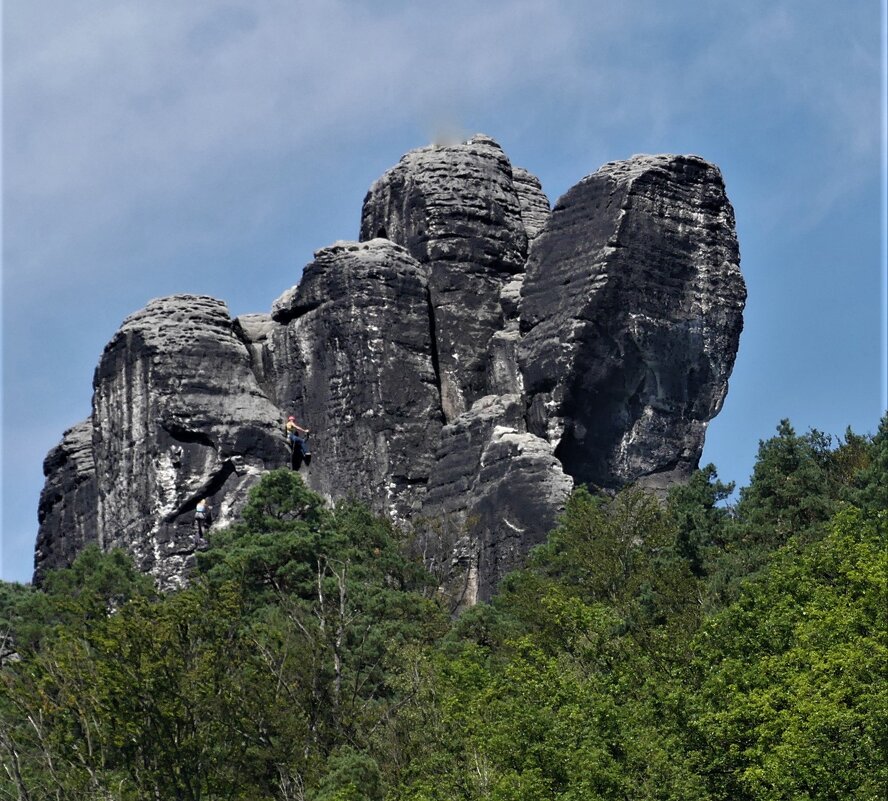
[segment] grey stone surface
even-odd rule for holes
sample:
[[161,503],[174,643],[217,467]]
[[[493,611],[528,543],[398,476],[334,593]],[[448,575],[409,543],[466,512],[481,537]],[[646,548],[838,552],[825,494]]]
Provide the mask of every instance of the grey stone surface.
[[486,383],[489,339],[503,325],[500,295],[503,285],[524,268],[528,239],[509,160],[495,141],[479,134],[461,145],[443,147],[431,146],[412,151],[371,186],[363,205],[360,238],[385,237],[406,247],[417,260],[429,266],[429,286],[439,364],[442,406],[448,422],[470,407],[473,401],[491,392]]
[[38,533],[35,551],[35,572],[39,577],[46,568],[64,566],[70,563],[85,546],[97,541],[97,482],[92,447],[92,425],[89,419],[64,432],[61,443],[50,451],[42,464],[46,482],[41,493],[38,509]]
[[459,529],[465,520],[466,511],[471,503],[471,488],[475,480],[483,451],[489,442],[495,426],[503,426],[520,430],[524,429],[523,400],[518,394],[497,396],[486,396],[476,401],[471,410],[464,413],[452,423],[447,424],[440,433],[440,444],[436,453],[434,470],[428,485],[428,493],[423,511],[425,517],[436,518],[443,515],[451,518],[452,528]]
[[271,396],[270,388],[271,374],[274,370],[273,361],[273,335],[279,326],[272,318],[270,314],[253,313],[239,316],[234,320],[233,331],[245,346],[249,355],[250,365],[257,381],[267,395]]
[[520,335],[517,324],[513,323],[508,325],[506,329],[494,333],[489,343],[488,368],[486,383],[492,392],[499,394],[522,394],[523,388],[523,382],[521,374],[518,368],[518,347],[520,343]]
[[469,516],[471,521],[470,536],[478,545],[479,599],[490,600],[500,580],[509,572],[521,566],[528,551],[545,540],[546,535],[554,526],[574,486],[573,480],[563,471],[550,443],[530,433],[506,426],[496,426],[482,453]]
[[525,431],[523,399],[516,394],[480,398],[472,408],[442,430],[441,441],[423,512],[429,535],[458,546],[463,555],[454,565],[457,585],[461,586],[461,605],[469,605],[480,599],[488,599],[505,573],[518,566],[529,549],[540,542],[553,524],[574,484],[562,470],[548,442]]
[[550,203],[542,188],[539,179],[523,168],[513,166],[513,183],[519,199],[522,220],[529,241],[534,240],[542,230],[550,215]]
[[[106,347],[95,374],[92,417],[92,454],[96,478],[95,537],[102,548],[122,547],[131,552],[140,568],[153,574],[162,588],[179,586],[196,546],[193,511],[200,497],[209,497],[215,525],[225,525],[237,516],[249,488],[265,470],[285,464],[287,455],[280,432],[281,413],[263,394],[252,371],[250,352],[236,334],[225,304],[210,297],[180,295],[151,301],[144,309],[130,316]],[[41,527],[38,541],[58,540],[57,526],[48,517]],[[37,565],[37,576],[44,569],[66,561],[43,558]],[[82,526],[70,536],[87,537]]]
[[542,233],[534,241],[522,290],[520,364],[529,406],[529,429],[552,442],[566,471],[579,481],[611,489],[636,481],[656,487],[687,477],[699,462],[707,422],[721,409],[738,345],[745,295],[731,206],[718,169],[695,156],[642,156],[606,165],[571,189],[558,201]]
[[511,164],[495,141],[480,135],[461,145],[415,149],[372,185],[363,205],[360,242],[343,241],[318,251],[296,285],[282,293],[267,313],[230,318],[224,302],[188,294],[156,300],[126,320],[107,346],[95,374],[92,417],[67,432],[45,461],[46,486],[40,500],[35,579],[52,567],[68,564],[87,542],[123,547],[166,588],[186,582],[195,549],[194,509],[199,497],[209,496],[216,527],[236,520],[248,490],[266,470],[290,463],[281,425],[289,413],[310,430],[311,464],[301,467],[307,484],[331,501],[355,497],[414,531],[430,563],[461,606],[492,595],[498,582],[548,532],[575,482],[613,489],[635,481],[658,491],[687,476],[699,461],[706,424],[721,408],[738,345],[745,296],[731,208],[718,169],[694,156],[645,156],[606,165],[567,192],[552,210],[535,177]]
[[273,305],[272,315],[280,324],[272,335],[274,374],[273,396],[281,407],[295,415],[299,424],[311,430],[312,463],[305,472],[308,485],[329,499],[356,497],[402,521],[420,508],[442,419],[428,301],[427,267],[419,264],[405,249],[385,239],[375,239],[365,243],[341,242],[317,252],[314,261],[305,268],[300,285],[284,293]]

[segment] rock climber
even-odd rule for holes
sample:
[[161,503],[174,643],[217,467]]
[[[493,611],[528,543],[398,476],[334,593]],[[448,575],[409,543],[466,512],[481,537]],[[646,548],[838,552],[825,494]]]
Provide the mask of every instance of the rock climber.
[[204,530],[209,527],[210,521],[210,513],[208,501],[205,497],[198,501],[195,510],[195,521],[197,528],[197,537],[198,545],[203,538]]
[[310,433],[309,429],[303,428],[296,423],[295,417],[290,415],[285,426],[285,431],[291,450],[291,454],[294,460],[297,455],[297,447],[300,459],[304,459],[306,465],[310,465],[311,459],[311,455],[306,440],[300,434],[308,435]]

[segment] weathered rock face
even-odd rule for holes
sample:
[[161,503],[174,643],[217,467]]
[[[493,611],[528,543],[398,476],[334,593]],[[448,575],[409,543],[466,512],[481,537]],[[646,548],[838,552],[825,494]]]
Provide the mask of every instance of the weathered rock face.
[[541,235],[534,242],[522,291],[520,365],[529,406],[529,429],[552,442],[566,471],[580,481],[613,489],[635,480],[659,488],[687,476],[698,465],[706,424],[721,409],[739,340],[745,296],[731,207],[718,169],[695,157],[655,156],[608,164],[561,197]]
[[636,480],[657,489],[684,477],[698,464],[706,423],[721,408],[736,351],[745,296],[731,211],[718,170],[695,156],[640,157],[607,165],[569,191],[551,211],[537,179],[512,165],[496,142],[478,135],[462,145],[413,150],[371,187],[363,205],[360,242],[340,242],[317,252],[297,285],[280,295],[269,312],[230,319],[224,303],[207,297],[179,296],[157,300],[127,319],[106,348],[95,375],[92,416],[68,432],[46,459],[35,574],[68,563],[88,541],[125,548],[167,588],[184,582],[195,546],[194,509],[199,498],[209,496],[216,527],[236,519],[249,487],[267,470],[290,462],[281,427],[289,413],[310,430],[313,461],[302,472],[308,485],[332,501],[355,497],[413,530],[460,606],[491,596],[500,578],[546,535],[576,481],[613,489]]
[[429,485],[423,516],[435,534],[444,533],[443,541],[457,546],[456,550],[466,555],[467,571],[461,590],[461,603],[470,605],[479,599],[490,599],[500,578],[519,565],[524,555],[541,541],[554,524],[573,486],[573,482],[562,470],[548,442],[525,431],[523,399],[517,395],[483,397],[468,411],[443,429],[435,470]]
[[403,521],[420,509],[442,420],[430,318],[426,269],[403,248],[383,238],[363,243],[343,242],[317,252],[315,260],[305,268],[300,284],[284,294],[274,304],[271,317],[279,323],[271,335],[273,376],[269,389],[278,406],[294,414],[301,425],[311,430],[310,445],[318,455],[307,474],[308,485],[330,499],[354,497]]
[[[498,144],[486,137],[476,136],[460,146],[420,148],[405,155],[398,164],[374,183],[364,201],[360,238],[385,237],[404,246],[419,262],[429,266],[429,289],[439,364],[442,407],[447,421],[452,420],[491,390],[486,381],[489,338],[503,326],[500,292],[511,276],[524,270],[528,238],[510,163]],[[541,201],[527,189],[528,207],[537,207]]]
[[95,374],[92,425],[93,453],[98,484],[96,526],[98,541],[103,548],[123,547],[131,552],[142,569],[152,572],[163,586],[175,586],[183,577],[185,565],[195,549],[194,510],[199,499],[208,496],[216,525],[224,525],[237,515],[249,487],[264,470],[286,464],[287,452],[280,433],[281,413],[262,392],[251,369],[251,355],[236,334],[224,303],[212,298],[184,295],[153,301],[142,311],[129,317],[105,349]]
[[68,565],[86,545],[97,541],[96,522],[98,491],[92,445],[92,422],[87,420],[66,431],[60,444],[51,450],[44,461],[43,470],[47,480],[41,494],[38,510],[39,530],[35,553],[35,568],[39,574],[45,566]]
[[522,220],[528,240],[533,241],[542,230],[549,217],[550,211],[549,201],[544,192],[538,178],[522,168],[513,166],[513,184],[519,199]]

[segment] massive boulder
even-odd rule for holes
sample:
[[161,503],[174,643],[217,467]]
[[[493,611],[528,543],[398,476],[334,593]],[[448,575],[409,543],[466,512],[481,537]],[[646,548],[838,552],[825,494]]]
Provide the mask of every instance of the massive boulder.
[[707,422],[721,409],[738,344],[745,295],[730,204],[717,168],[694,156],[646,156],[608,164],[567,192],[551,211],[538,179],[512,164],[494,140],[479,135],[460,145],[415,149],[373,184],[363,204],[359,242],[338,242],[317,252],[296,285],[284,292],[266,313],[230,318],[224,302],[188,294],[156,300],[126,320],[107,346],[95,374],[92,416],[68,432],[45,461],[46,485],[40,502],[35,581],[48,569],[68,564],[87,542],[123,547],[166,588],[183,584],[198,546],[193,513],[199,498],[209,497],[216,527],[235,521],[250,488],[266,470],[290,464],[281,426],[289,413],[310,430],[311,464],[301,468],[306,483],[332,502],[356,497],[410,530],[457,607],[492,596],[498,583],[551,528],[575,482],[612,490],[636,481],[659,491],[697,467]]
[[304,269],[301,282],[274,302],[271,318],[279,324],[270,333],[271,352],[268,391],[279,407],[293,413],[301,425],[310,429],[309,443],[318,456],[306,473],[309,486],[331,500],[352,497],[366,502],[373,508],[403,522],[420,509],[440,428],[443,423],[429,310],[427,268],[419,264],[405,249],[384,238],[365,242],[341,242],[315,253],[315,260]]
[[614,489],[634,481],[660,489],[687,477],[698,464],[707,423],[722,407],[741,332],[745,287],[740,272],[733,211],[717,168],[694,156],[639,156],[624,162],[609,163],[568,191],[557,203],[543,231],[533,243],[521,296],[519,361],[529,408],[529,429],[553,443],[564,469],[579,482]]
[[263,471],[286,464],[287,452],[280,434],[281,413],[262,392],[251,368],[252,356],[236,333],[224,302],[207,297],[184,295],[156,300],[126,320],[105,349],[95,374],[91,424],[95,473],[97,478],[96,535],[102,548],[123,547],[132,553],[139,567],[154,574],[163,587],[180,584],[195,548],[194,509],[199,499],[208,497],[217,526],[234,520],[245,500],[247,489]]
[[[528,237],[510,163],[500,146],[488,137],[476,136],[463,144],[445,147],[432,146],[412,151],[371,186],[363,204],[360,239],[384,237],[404,246],[419,262],[429,267],[429,289],[439,366],[442,408],[448,422],[454,419],[491,390],[486,381],[489,339],[504,325],[499,293],[513,275],[524,270]],[[529,199],[524,202],[530,207],[535,203]]]

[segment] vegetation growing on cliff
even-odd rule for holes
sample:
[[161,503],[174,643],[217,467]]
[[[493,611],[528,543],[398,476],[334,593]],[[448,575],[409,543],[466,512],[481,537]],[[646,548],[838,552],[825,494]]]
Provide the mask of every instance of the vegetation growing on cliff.
[[630,489],[608,499],[578,489],[548,541],[530,555],[526,568],[507,577],[496,599],[451,621],[432,581],[395,529],[357,505],[328,509],[289,471],[272,472],[255,488],[240,525],[215,533],[187,590],[159,596],[122,554],[86,550],[71,568],[50,575],[43,590],[0,585],[0,627],[15,640],[16,658],[0,649],[0,799],[309,799],[313,801],[492,799],[700,799],[881,799],[888,779],[883,755],[888,736],[886,601],[888,502],[888,416],[873,439],[849,434],[838,444],[815,431],[799,436],[786,421],[760,448],[753,476],[732,509],[722,503],[732,493],[707,466],[662,504]]

